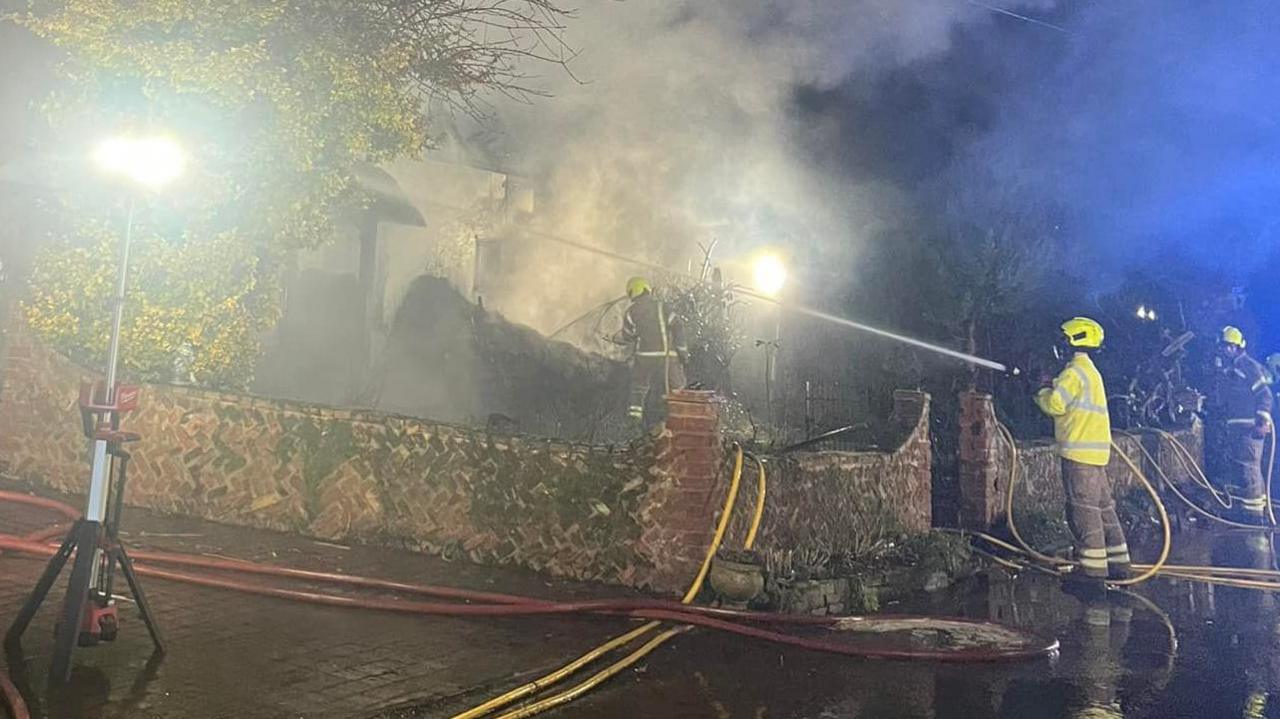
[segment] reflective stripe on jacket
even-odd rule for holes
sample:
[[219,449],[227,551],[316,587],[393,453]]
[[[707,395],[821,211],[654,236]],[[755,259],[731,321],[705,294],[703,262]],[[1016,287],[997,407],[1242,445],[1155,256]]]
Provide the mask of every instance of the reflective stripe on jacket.
[[1076,353],[1050,387],[1042,389],[1035,397],[1036,403],[1044,413],[1054,418],[1055,436],[1060,457],[1085,464],[1103,467],[1110,459],[1111,432],[1105,388],[1102,378],[1089,356],[1084,353]]

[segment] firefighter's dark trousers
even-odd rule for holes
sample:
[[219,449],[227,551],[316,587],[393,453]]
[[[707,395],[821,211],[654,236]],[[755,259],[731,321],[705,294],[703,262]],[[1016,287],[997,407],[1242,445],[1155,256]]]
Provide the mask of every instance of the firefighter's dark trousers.
[[685,385],[684,367],[676,356],[665,357],[637,355],[633,362],[628,415],[634,421],[648,428],[656,423],[659,416],[654,411],[662,405],[662,398],[671,390],[683,389]]
[[1266,489],[1263,476],[1262,467],[1264,440],[1253,435],[1253,426],[1233,426],[1227,428],[1224,439],[1225,443],[1224,452],[1226,476],[1226,483],[1229,493],[1239,501],[1244,512],[1249,516],[1260,519],[1265,512],[1266,504]]
[[1078,559],[1085,576],[1107,578],[1109,565],[1118,571],[1128,571],[1130,558],[1125,535],[1116,513],[1114,501],[1104,467],[1084,464],[1063,458],[1061,462],[1068,522],[1075,540]]
[[1086,603],[1082,622],[1072,626],[1080,649],[1064,659],[1064,669],[1076,678],[1076,689],[1068,695],[1071,709],[1066,716],[1096,718],[1124,717],[1118,700],[1118,687],[1125,673],[1124,652],[1130,636],[1130,627],[1133,611],[1131,607],[1101,598]]

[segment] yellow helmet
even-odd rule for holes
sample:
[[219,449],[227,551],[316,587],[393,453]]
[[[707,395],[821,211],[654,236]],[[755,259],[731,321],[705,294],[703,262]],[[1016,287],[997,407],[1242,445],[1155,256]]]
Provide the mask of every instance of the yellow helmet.
[[634,299],[652,290],[651,286],[647,279],[637,276],[629,279],[626,285],[626,293],[629,298]]
[[1241,330],[1233,326],[1225,326],[1221,331],[1221,342],[1227,344],[1236,346],[1242,349],[1246,347],[1246,341]]
[[1101,347],[1104,337],[1104,332],[1102,326],[1094,320],[1086,317],[1075,317],[1063,323],[1061,328],[1065,335],[1070,346],[1088,349],[1096,349]]

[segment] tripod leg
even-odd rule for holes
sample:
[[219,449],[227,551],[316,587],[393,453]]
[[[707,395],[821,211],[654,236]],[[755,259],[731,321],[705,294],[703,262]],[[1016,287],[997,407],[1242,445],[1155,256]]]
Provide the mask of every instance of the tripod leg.
[[137,577],[130,557],[122,544],[118,544],[116,548],[116,557],[123,574],[136,602],[144,622],[152,639],[157,651],[162,654],[165,650],[163,639],[158,625],[151,610],[140,582]]
[[76,545],[79,522],[76,522],[69,531],[58,551],[49,561],[42,575],[21,608],[17,616],[5,635],[5,646],[12,649],[18,646],[25,631],[61,572]]
[[72,653],[77,644],[84,612],[93,576],[93,570],[99,543],[100,525],[97,521],[82,519],[77,523],[75,531],[76,556],[63,605],[61,621],[57,628],[53,658],[50,673],[50,685],[55,686],[66,682],[70,676]]

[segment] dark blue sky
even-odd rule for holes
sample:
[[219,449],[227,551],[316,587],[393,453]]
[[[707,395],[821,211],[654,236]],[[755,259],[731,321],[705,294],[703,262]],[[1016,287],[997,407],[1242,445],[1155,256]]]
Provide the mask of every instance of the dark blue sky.
[[1065,220],[1064,237],[1095,270],[1100,287],[1153,258],[1194,262],[1243,282],[1270,261],[1280,228],[1280,59],[1276,31],[1280,26],[1280,4],[1258,0],[1218,3],[1195,0],[1132,0],[1121,3],[1066,1],[1049,18],[1067,28],[1066,34],[1010,19],[961,29],[949,53],[875,77],[855,76],[832,90],[799,90],[797,113],[837,119],[806,140],[816,159],[854,176],[878,176],[919,193],[933,187],[971,182],[974,163],[987,169],[992,180],[1058,206]]

